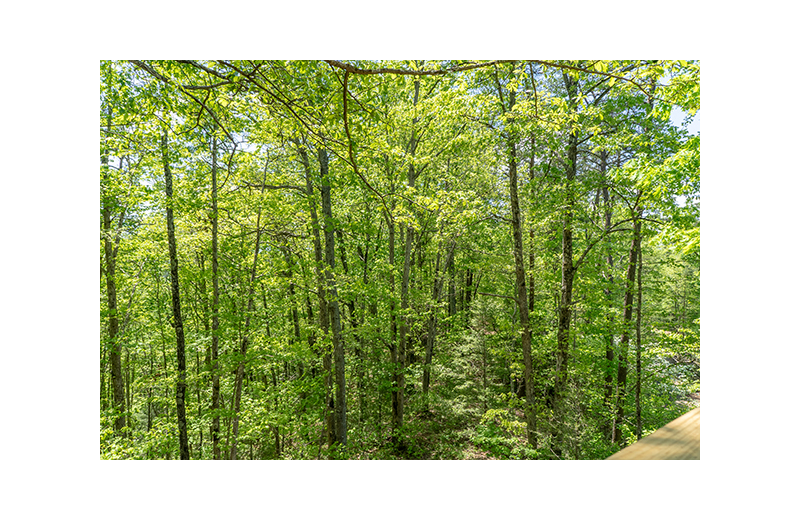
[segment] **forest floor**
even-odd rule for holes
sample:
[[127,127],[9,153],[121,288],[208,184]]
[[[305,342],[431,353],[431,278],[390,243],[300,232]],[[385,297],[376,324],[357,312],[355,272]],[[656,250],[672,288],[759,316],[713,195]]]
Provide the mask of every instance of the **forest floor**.
[[483,450],[473,442],[474,427],[461,421],[455,421],[441,410],[432,409],[432,411],[415,414],[409,425],[412,434],[411,438],[412,446],[416,448],[416,452],[409,453],[419,459],[448,460],[480,460],[495,459],[490,452]]
[[[367,454],[367,458],[376,459],[445,460],[494,460],[500,458],[479,441],[486,439],[480,435],[486,428],[480,421],[483,411],[473,406],[455,406],[452,399],[434,398],[425,409],[418,401],[406,415],[405,427],[406,435],[406,450],[398,450],[388,440]],[[506,439],[509,444],[524,443],[523,439]]]

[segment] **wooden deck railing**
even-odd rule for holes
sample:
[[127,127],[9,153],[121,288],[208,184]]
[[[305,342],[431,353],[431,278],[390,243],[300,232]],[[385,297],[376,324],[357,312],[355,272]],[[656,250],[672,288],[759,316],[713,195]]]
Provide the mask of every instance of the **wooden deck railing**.
[[669,423],[646,437],[610,456],[605,460],[700,460],[700,408],[698,407]]

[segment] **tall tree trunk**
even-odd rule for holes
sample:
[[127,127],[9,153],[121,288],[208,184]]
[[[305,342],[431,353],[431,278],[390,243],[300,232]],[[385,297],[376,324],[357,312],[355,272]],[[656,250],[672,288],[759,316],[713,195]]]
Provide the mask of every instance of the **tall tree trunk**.
[[[133,384],[134,371],[130,359],[130,351],[126,347],[125,352],[125,366],[124,375],[125,373],[124,381],[127,410],[132,410],[132,401],[131,388]],[[129,429],[132,426],[130,417],[126,415],[126,425]]]
[[[262,231],[260,223],[262,214],[261,208],[258,210],[256,224],[256,236],[252,268],[251,269],[248,290],[248,297],[244,329],[240,345],[239,360],[236,375],[233,414],[232,421],[232,441],[230,449],[230,460],[236,460],[239,428],[239,417],[241,401],[241,397],[247,353],[250,337],[250,323],[255,310],[254,295],[256,286],[255,282],[258,264],[258,260],[260,248],[260,239]],[[262,185],[266,183],[266,177],[262,183]],[[261,193],[263,194],[264,188],[262,187]]]
[[[577,155],[578,131],[576,127],[572,127],[568,136],[567,157],[565,171],[565,198],[562,232],[562,259],[561,272],[562,276],[559,302],[556,362],[556,372],[553,403],[557,414],[560,410],[560,403],[566,387],[568,375],[569,347],[569,339],[572,302],[572,295],[575,271],[573,255],[573,215],[575,203],[575,184],[577,165]],[[563,76],[572,108],[575,109],[577,102],[577,81],[564,72]]]
[[636,379],[635,396],[636,418],[636,430],[637,440],[641,439],[642,435],[641,384],[642,373],[641,358],[642,342],[641,333],[642,311],[642,273],[643,265],[641,241],[641,230],[639,230],[638,259],[637,282],[637,305],[636,328]]
[[188,436],[185,407],[186,377],[185,343],[183,321],[181,313],[178,272],[178,263],[173,210],[174,201],[173,196],[172,175],[169,162],[167,133],[165,129],[161,141],[161,148],[164,171],[166,192],[167,220],[172,295],[173,325],[175,329],[177,344],[177,361],[178,369],[176,391],[176,402],[179,436],[180,456],[181,460],[189,460]]
[[[396,411],[396,422],[398,429],[402,427],[404,419],[405,381],[406,352],[410,327],[409,304],[409,297],[408,293],[409,287],[411,260],[411,252],[412,248],[414,231],[412,225],[407,225],[405,231],[405,240],[403,270],[401,285],[401,308],[399,332],[399,341],[396,370],[397,371],[398,401]],[[401,440],[400,448],[404,447]]]
[[442,275],[440,276],[440,267],[441,251],[437,252],[432,293],[432,303],[428,320],[428,332],[426,345],[425,358],[423,369],[423,394],[427,396],[430,384],[430,370],[437,334],[437,310],[442,298],[442,289],[445,277],[449,267],[453,262],[456,241],[451,239],[450,247],[445,260],[444,266],[441,270]]
[[423,393],[426,397],[429,391],[430,379],[430,368],[435,341],[436,333],[436,327],[437,305],[440,299],[439,296],[440,288],[439,279],[441,256],[441,244],[437,253],[434,272],[430,314],[428,318],[428,331],[426,341],[426,346],[423,370],[423,376],[422,385]]
[[[520,318],[520,325],[522,329],[522,346],[524,366],[523,376],[525,381],[525,409],[527,441],[533,447],[537,447],[536,428],[536,418],[531,347],[532,334],[529,315],[528,294],[526,286],[525,259],[523,251],[522,230],[522,221],[518,191],[518,163],[515,137],[512,129],[514,122],[509,116],[508,123],[509,128],[506,132],[506,143],[508,158],[509,188],[513,242],[513,251],[515,266],[516,303]],[[508,111],[503,107],[504,112],[509,112],[514,108],[516,92],[512,90],[509,94]],[[496,75],[498,94],[503,104],[502,88]]]
[[[311,173],[311,166],[306,148],[298,140],[293,141],[297,148],[301,163],[304,167],[306,184],[306,192],[310,215],[314,246],[315,268],[319,308],[318,312],[320,327],[324,336],[329,335],[330,325],[330,314],[328,308],[327,292],[325,279],[319,218],[317,212]],[[334,411],[335,407],[332,396],[331,355],[326,349],[322,354],[324,376],[326,393],[323,405],[324,409],[324,420],[326,427],[326,441],[329,448],[335,442],[336,430]]]
[[632,326],[634,287],[638,257],[641,223],[636,217],[640,214],[637,207],[634,211],[634,235],[631,243],[626,280],[626,287],[624,301],[623,330],[619,345],[619,353],[617,378],[616,414],[614,425],[613,442],[622,444],[622,436],[621,425],[624,419],[624,406],[625,402],[628,368],[627,358]]
[[217,160],[217,139],[213,136],[212,145],[212,210],[211,214],[212,224],[212,305],[211,312],[212,322],[211,329],[212,345],[211,352],[212,374],[212,404],[211,408],[212,420],[211,432],[213,456],[214,460],[220,460],[221,452],[219,444],[220,436],[220,379],[219,356],[219,276],[218,227],[218,196],[217,175],[218,171]]
[[[600,152],[600,170],[603,180],[602,192],[604,203],[604,210],[606,241],[606,260],[608,272],[606,276],[606,286],[603,290],[607,305],[605,341],[605,357],[606,361],[604,379],[604,410],[611,410],[611,402],[614,378],[613,370],[614,362],[614,330],[613,299],[612,290],[614,283],[614,262],[611,239],[609,235],[613,210],[612,203],[608,187],[608,181],[606,176],[608,152],[604,150]],[[612,434],[613,419],[609,419],[603,426],[604,432],[610,438]]]
[[[120,434],[125,426],[125,392],[122,372],[121,353],[119,342],[119,321],[117,299],[116,276],[116,252],[112,241],[111,208],[113,201],[105,188],[103,196],[103,226],[106,284],[109,320],[108,325],[108,345],[107,349],[111,363],[111,378],[113,390],[114,411],[115,413],[114,430]],[[111,131],[112,111],[109,107],[107,116],[106,129],[101,159],[104,184],[110,183],[109,165],[109,152],[106,140]]]
[[336,285],[334,277],[335,259],[335,243],[332,212],[331,198],[330,194],[331,190],[327,151],[321,147],[317,150],[320,167],[322,206],[324,221],[326,273],[327,286],[329,297],[329,311],[333,334],[332,338],[336,388],[335,393],[335,441],[345,448],[347,444],[347,415],[345,369],[344,344],[342,333],[340,310]]
[[392,389],[391,393],[392,403],[392,442],[399,442],[402,425],[402,412],[400,402],[403,396],[401,392],[399,363],[398,362],[396,305],[396,291],[394,270],[395,262],[396,228],[393,216],[386,215],[388,230],[388,247],[389,281],[390,289],[392,296],[389,304],[391,325],[389,346],[392,371]]
[[[395,380],[397,396],[393,403],[393,427],[395,442],[399,441],[398,447],[401,451],[405,449],[405,444],[400,435],[404,419],[406,353],[408,345],[410,331],[409,294],[410,273],[412,261],[412,249],[414,238],[414,227],[410,224],[406,224],[404,231],[405,241],[402,279],[401,284],[401,306],[399,336],[399,343],[395,363]],[[411,137],[408,144],[407,153],[411,156],[412,160],[407,173],[407,184],[409,188],[414,188],[417,175],[413,161],[418,143],[416,131],[416,126],[418,119],[415,114],[412,123]],[[413,105],[415,110],[418,103],[420,83],[417,79],[414,83],[414,96]]]

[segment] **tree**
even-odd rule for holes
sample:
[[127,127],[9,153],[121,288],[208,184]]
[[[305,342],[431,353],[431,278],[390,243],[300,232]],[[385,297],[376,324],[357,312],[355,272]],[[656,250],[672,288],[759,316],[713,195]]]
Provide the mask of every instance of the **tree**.
[[168,235],[173,316],[172,321],[176,336],[177,368],[176,402],[179,436],[180,456],[181,460],[189,460],[189,451],[185,401],[186,391],[186,374],[185,341],[183,318],[181,312],[177,249],[175,230],[173,204],[173,186],[168,147],[168,134],[165,127],[161,140],[161,150],[164,172],[166,203],[166,215]]

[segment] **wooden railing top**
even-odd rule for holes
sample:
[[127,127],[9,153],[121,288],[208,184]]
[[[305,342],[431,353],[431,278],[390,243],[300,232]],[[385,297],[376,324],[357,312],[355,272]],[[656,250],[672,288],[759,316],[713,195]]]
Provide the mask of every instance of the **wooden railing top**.
[[607,460],[700,460],[700,408],[698,407],[669,423],[648,436],[610,456]]

